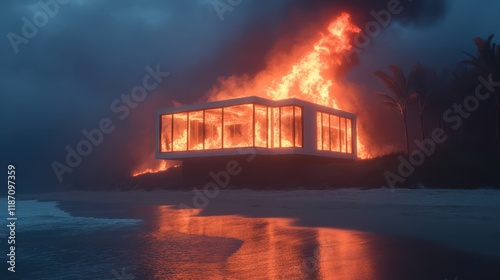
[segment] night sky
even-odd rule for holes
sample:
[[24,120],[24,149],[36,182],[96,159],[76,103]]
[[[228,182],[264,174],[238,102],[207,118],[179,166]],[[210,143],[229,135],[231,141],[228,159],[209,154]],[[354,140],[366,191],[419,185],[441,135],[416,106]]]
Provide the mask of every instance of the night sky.
[[[2,133],[0,157],[3,166],[9,163],[16,164],[19,182],[24,184],[24,190],[35,191],[55,190],[84,183],[111,182],[129,174],[134,167],[147,157],[154,158],[154,116],[156,110],[176,104],[189,104],[202,100],[218,78],[234,75],[253,75],[265,67],[267,53],[276,48],[289,48],[313,32],[319,32],[330,20],[343,11],[351,13],[355,24],[362,27],[372,19],[370,11],[383,9],[389,1],[250,0],[232,1],[237,4],[220,17],[212,0],[170,1],[95,1],[74,0],[58,5],[58,10],[47,17],[47,23],[17,45],[11,43],[13,36],[23,36],[23,17],[33,24],[34,15],[43,10],[38,1],[0,1],[1,34],[5,37],[0,42],[0,82],[2,90],[2,109],[0,113]],[[479,36],[484,38],[493,33],[500,38],[499,1],[476,1],[460,0],[452,1],[400,1],[404,9],[361,53],[357,62],[347,66],[345,79],[357,84],[368,94],[385,88],[372,74],[375,69],[387,69],[387,65],[396,63],[407,69],[418,61],[433,67],[438,71],[454,66],[466,58],[462,51],[475,52],[473,38]],[[59,183],[51,165],[55,161],[64,163],[68,145],[74,148],[84,137],[81,130],[94,130],[105,117],[111,120],[114,130],[104,136],[103,141],[70,173],[65,173],[63,182]],[[123,94],[129,94],[134,86],[142,85],[148,66],[170,74],[124,117],[111,109],[111,104]],[[374,135],[378,142],[394,146],[398,139]]]

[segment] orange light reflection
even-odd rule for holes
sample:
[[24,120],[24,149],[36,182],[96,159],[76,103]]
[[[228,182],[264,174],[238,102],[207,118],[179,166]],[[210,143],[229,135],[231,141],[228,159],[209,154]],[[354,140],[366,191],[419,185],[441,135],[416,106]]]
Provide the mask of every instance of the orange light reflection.
[[[354,231],[324,228],[311,228],[291,226],[292,219],[278,218],[246,218],[234,215],[224,216],[197,216],[200,210],[176,210],[166,206],[158,206],[158,229],[149,236],[155,240],[149,244],[156,244],[147,249],[152,258],[147,263],[154,279],[183,279],[194,275],[196,279],[289,279],[343,279],[348,280],[373,278],[373,268],[369,260],[369,250],[364,233]],[[185,246],[170,244],[175,239],[187,239]],[[164,247],[160,244],[169,244]]]

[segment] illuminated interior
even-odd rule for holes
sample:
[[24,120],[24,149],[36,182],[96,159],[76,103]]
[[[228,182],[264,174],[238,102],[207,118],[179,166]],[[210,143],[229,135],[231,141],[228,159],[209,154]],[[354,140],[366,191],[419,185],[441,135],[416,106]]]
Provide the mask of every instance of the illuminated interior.
[[160,152],[191,151],[250,147],[271,148],[302,147],[303,143],[302,107],[292,105],[273,107],[256,103],[229,106],[168,114],[161,115]]
[[293,154],[324,157],[336,157],[350,159],[357,159],[356,115],[350,113],[298,99],[271,100],[252,96],[245,97],[164,109],[157,113],[157,145],[156,152],[157,158],[170,159],[182,159],[202,156],[225,156],[238,155],[241,149],[253,149],[257,153],[265,155],[278,155]]
[[320,150],[331,151],[345,153],[352,153],[352,144],[353,140],[352,133],[353,129],[351,119],[338,116],[331,114],[321,112],[317,112],[316,116],[317,128],[317,149]]

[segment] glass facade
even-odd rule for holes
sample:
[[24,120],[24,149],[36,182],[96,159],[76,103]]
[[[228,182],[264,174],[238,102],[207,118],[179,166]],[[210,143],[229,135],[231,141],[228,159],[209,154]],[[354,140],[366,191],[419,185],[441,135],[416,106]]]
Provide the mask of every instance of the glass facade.
[[338,116],[331,114],[321,112],[317,112],[316,120],[317,124],[317,150],[340,152],[343,153],[353,153],[353,138],[352,134],[353,128],[351,119]]
[[222,149],[222,130],[220,129],[222,121],[222,108],[217,108],[219,109],[214,109],[204,110],[204,144],[203,149]]
[[303,132],[302,107],[296,106],[286,106],[274,107],[258,104],[242,104],[217,108],[161,115],[160,122],[160,139],[159,148],[160,152],[190,151],[250,147],[273,148],[303,147]]

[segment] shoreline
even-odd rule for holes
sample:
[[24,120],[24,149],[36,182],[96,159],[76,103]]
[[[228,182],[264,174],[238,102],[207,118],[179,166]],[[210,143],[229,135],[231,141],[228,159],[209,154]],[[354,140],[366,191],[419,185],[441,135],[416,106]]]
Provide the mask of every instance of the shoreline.
[[[221,190],[217,196],[211,199],[199,216],[210,216],[235,215],[254,218],[279,217],[294,219],[293,225],[309,227],[323,227],[356,230],[391,236],[407,237],[433,241],[462,250],[500,259],[500,239],[500,190],[483,189],[475,190],[399,189],[393,192],[389,189],[338,189],[334,190],[257,191],[251,190]],[[193,192],[175,191],[84,192],[83,191],[26,195],[20,195],[19,199],[35,199],[45,201],[77,202],[99,204],[109,203],[142,206],[153,206],[168,205],[175,208],[181,205],[192,206]]]

